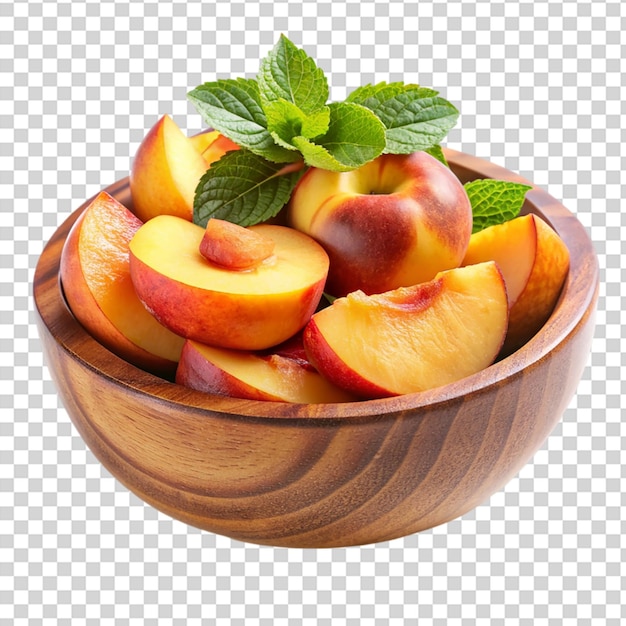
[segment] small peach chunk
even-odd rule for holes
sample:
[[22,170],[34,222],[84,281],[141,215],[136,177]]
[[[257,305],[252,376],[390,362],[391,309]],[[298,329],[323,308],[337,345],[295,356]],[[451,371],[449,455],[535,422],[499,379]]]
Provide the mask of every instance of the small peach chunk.
[[238,271],[257,267],[274,253],[275,244],[272,239],[260,233],[221,219],[213,218],[208,221],[199,249],[202,255],[208,260],[226,269]]

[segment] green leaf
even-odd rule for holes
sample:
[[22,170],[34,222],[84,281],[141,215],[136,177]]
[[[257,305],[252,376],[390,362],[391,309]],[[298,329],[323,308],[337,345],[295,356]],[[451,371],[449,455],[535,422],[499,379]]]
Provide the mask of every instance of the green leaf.
[[310,166],[331,171],[342,172],[349,171],[356,168],[344,164],[337,160],[326,148],[311,141],[303,137],[294,137],[292,141],[302,155],[306,164]]
[[268,129],[277,143],[288,149],[295,150],[291,140],[297,136],[303,136],[309,140],[324,134],[329,129],[330,109],[326,106],[309,114],[304,112],[294,104],[283,99],[281,99],[265,104],[265,110],[267,117]]
[[439,96],[437,91],[412,84],[406,85],[399,83],[380,83],[376,85],[368,85],[353,92],[347,100],[369,108],[379,117],[386,129],[386,153],[404,154],[427,149],[440,142],[455,125],[460,113],[450,102]]
[[466,183],[464,187],[470,200],[473,214],[473,232],[477,232],[490,226],[502,223],[518,216],[525,199],[526,192],[532,188],[531,186],[514,182],[489,179],[479,179]]
[[306,113],[311,113],[323,107],[329,98],[329,90],[327,80],[322,69],[318,68],[314,60],[308,56],[304,50],[297,48],[286,36],[282,35],[273,49],[261,62],[257,78],[263,103],[283,99],[292,103]]
[[335,171],[348,171],[359,167],[380,155],[385,147],[385,128],[377,117],[365,107],[354,103],[331,103],[329,107],[330,111],[330,121],[327,133],[313,142],[304,137],[293,137],[293,143],[301,152],[307,165]]
[[262,222],[276,215],[288,201],[295,186],[304,171],[300,164],[283,165],[269,162],[261,156],[244,149],[227,153],[210,167],[201,179],[196,189],[193,222],[204,227],[210,218],[214,217],[227,220],[243,226],[248,226]]
[[439,95],[435,90],[424,88],[416,84],[406,84],[402,82],[395,82],[391,83],[381,82],[374,85],[370,84],[359,87],[352,91],[345,101],[360,104],[372,110],[376,109],[380,104],[404,92],[408,89],[421,89],[425,96],[429,93],[433,96]]
[[277,145],[267,128],[267,119],[262,107],[258,85],[255,79],[224,79],[201,85],[188,93],[188,98],[194,105],[208,126],[217,130],[240,146],[275,162],[289,162],[299,157],[293,153]]
[[425,150],[425,151],[445,165],[449,168],[449,165],[446,158],[442,148],[439,144],[436,144]]

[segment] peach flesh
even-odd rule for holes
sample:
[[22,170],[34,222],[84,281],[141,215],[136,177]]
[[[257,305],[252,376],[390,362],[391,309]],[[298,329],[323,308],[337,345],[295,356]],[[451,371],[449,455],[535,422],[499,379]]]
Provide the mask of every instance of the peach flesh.
[[192,341],[187,341],[183,349],[175,381],[185,386],[209,393],[254,400],[287,402],[309,404],[314,403],[351,401],[354,397],[336,387],[316,372],[297,360],[275,354],[262,355],[257,353],[222,349],[205,345]]
[[208,221],[203,238],[199,247],[201,254],[209,261],[227,269],[236,271],[250,269],[259,266],[261,262],[269,258],[274,252],[275,244],[273,240],[255,231],[221,219],[212,218]]
[[464,259],[462,265],[469,265],[490,260],[496,261],[504,276],[507,287],[507,292],[510,308],[516,302],[528,281],[536,255],[537,245],[537,233],[533,216],[527,215],[496,225],[492,226],[473,234]]
[[146,311],[135,293],[130,275],[129,258],[129,242],[141,225],[140,220],[106,192],[101,192],[81,215],[70,232],[63,249],[61,260],[61,279],[68,304],[74,315],[98,341],[126,360],[153,373],[168,376],[173,375],[184,340],[161,325]]
[[248,350],[264,349],[282,342],[302,329],[314,311],[321,297],[328,269],[328,256],[317,243],[302,233],[281,226],[259,225],[250,229],[274,240],[276,253],[254,269],[243,271],[231,271],[210,263],[198,251],[205,230],[185,220],[171,216],[160,216],[148,222],[137,232],[130,245],[131,274],[135,288],[147,308],[166,326],[178,334],[200,342],[223,347]]
[[569,252],[564,242],[546,222],[536,215],[530,214],[488,228],[472,235],[463,265],[491,260],[496,261],[501,269],[507,286],[510,311],[508,333],[503,350],[504,354],[513,352],[532,338],[548,319],[556,304],[569,268]]
[[304,344],[310,360],[319,371],[337,385],[366,398],[389,396],[421,391],[449,383],[484,369],[496,358],[505,336],[508,318],[508,305],[504,280],[495,263],[490,262],[442,272],[434,281],[367,297],[363,292],[354,292],[335,301],[333,305],[315,314],[304,331]]
[[138,149],[131,168],[130,183],[134,212],[144,222],[160,214],[171,214],[191,220],[193,215],[193,203],[196,186],[209,165],[195,147],[193,142],[187,137],[170,117],[165,115],[148,132]]

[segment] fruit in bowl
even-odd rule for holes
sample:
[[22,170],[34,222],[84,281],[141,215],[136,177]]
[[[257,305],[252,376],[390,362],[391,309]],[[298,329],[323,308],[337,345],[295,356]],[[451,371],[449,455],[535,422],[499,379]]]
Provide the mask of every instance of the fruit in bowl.
[[[552,197],[506,169],[438,145],[459,113],[433,90],[397,83],[360,87],[345,102],[328,104],[319,71],[305,54],[282,37],[255,80],[232,79],[203,85],[189,95],[213,129],[188,138],[163,117],[141,145],[131,175],[84,203],[56,232],[39,260],[33,285],[39,327],[49,368],[72,420],[95,455],[123,484],[155,507],[190,524],[245,541],[285,546],[322,547],[370,543],[407,535],[448,521],[478,506],[516,474],[548,436],[574,392],[590,348],[598,280],[594,250],[580,222]],[[165,205],[139,182],[143,176],[161,187]],[[334,242],[328,242],[329,223],[350,225]],[[360,177],[386,183],[356,190],[350,182]],[[368,230],[382,236],[368,254]],[[284,74],[305,90],[285,90]]]
[[441,271],[459,266],[466,253],[472,228],[472,211],[468,196],[459,180],[450,169],[426,152],[420,151],[405,155],[385,154],[352,171],[340,173],[312,167],[298,183],[291,197],[288,218],[290,224],[321,242],[332,260],[326,290],[334,296],[344,296],[358,289],[367,293],[379,293],[432,280]]
[[504,279],[495,262],[490,261],[458,269],[447,270],[431,281],[371,296],[356,291],[336,301],[334,305],[314,314],[304,333],[304,344],[312,362],[318,370],[344,388],[363,398],[372,398],[413,393],[441,386],[482,370],[495,360],[507,333],[508,303]]
[[[328,257],[323,248],[312,239],[295,230],[282,226],[265,224],[251,227],[250,231],[276,249],[253,268],[228,267],[206,258],[201,252],[207,242],[207,230],[184,219],[161,214],[140,227],[130,242],[130,274],[138,297],[160,322],[179,335],[215,346],[246,350],[265,349],[285,341],[302,329],[316,308],[322,294],[328,270]],[[208,241],[216,241],[216,237],[208,237]],[[231,240],[229,246],[240,242]]]
[[61,259],[60,277],[68,304],[88,331],[100,342],[127,360],[151,372],[170,377],[175,372],[184,340],[165,327],[144,307],[135,290],[130,273],[129,243],[142,224],[138,218],[104,190],[97,195],[75,223],[64,247]]
[[[185,523],[242,541],[279,546],[319,548],[386,541],[447,523],[485,502],[517,474],[543,444],[569,404],[589,356],[598,290],[598,268],[593,246],[582,224],[561,203],[539,188],[527,193],[525,211],[550,223],[570,251],[570,265],[565,282],[550,318],[524,346],[475,374],[434,389],[375,400],[308,404],[243,399],[210,393],[175,384],[135,366],[111,352],[85,330],[70,311],[59,280],[61,253],[71,227],[88,206],[84,203],[58,229],[44,249],[35,272],[33,291],[38,325],[46,361],[61,398],[77,430],[97,458],[125,486],[150,505]],[[515,174],[474,156],[446,151],[450,166],[463,181],[488,176],[520,180]],[[127,179],[106,190],[121,203],[132,206]],[[291,353],[303,357],[297,346]]]

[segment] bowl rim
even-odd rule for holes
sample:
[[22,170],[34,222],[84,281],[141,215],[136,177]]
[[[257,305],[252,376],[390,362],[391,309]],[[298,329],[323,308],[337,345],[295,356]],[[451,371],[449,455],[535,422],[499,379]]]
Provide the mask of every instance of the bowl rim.
[[[176,409],[242,418],[277,419],[325,419],[368,418],[423,409],[461,400],[469,394],[482,393],[493,387],[500,385],[547,358],[551,352],[572,335],[582,320],[595,309],[599,289],[598,262],[593,245],[584,227],[574,214],[548,193],[520,175],[484,159],[445,147],[444,152],[451,167],[461,179],[492,178],[523,183],[533,187],[527,193],[523,212],[532,212],[544,218],[559,234],[570,251],[570,269],[555,309],[541,330],[521,348],[477,373],[446,385],[425,391],[386,398],[345,403],[301,404],[246,400],[213,395],[180,386],[138,368],[115,355],[89,335],[72,314],[63,296],[59,270],[62,246],[73,224],[97,194],[83,202],[57,229],[42,251],[33,279],[33,295],[36,311],[43,326],[40,332],[47,332],[61,350],[113,384],[145,399],[175,405]],[[129,176],[103,188],[107,192],[115,196],[129,192]],[[80,353],[86,346],[92,358],[87,360]]]

